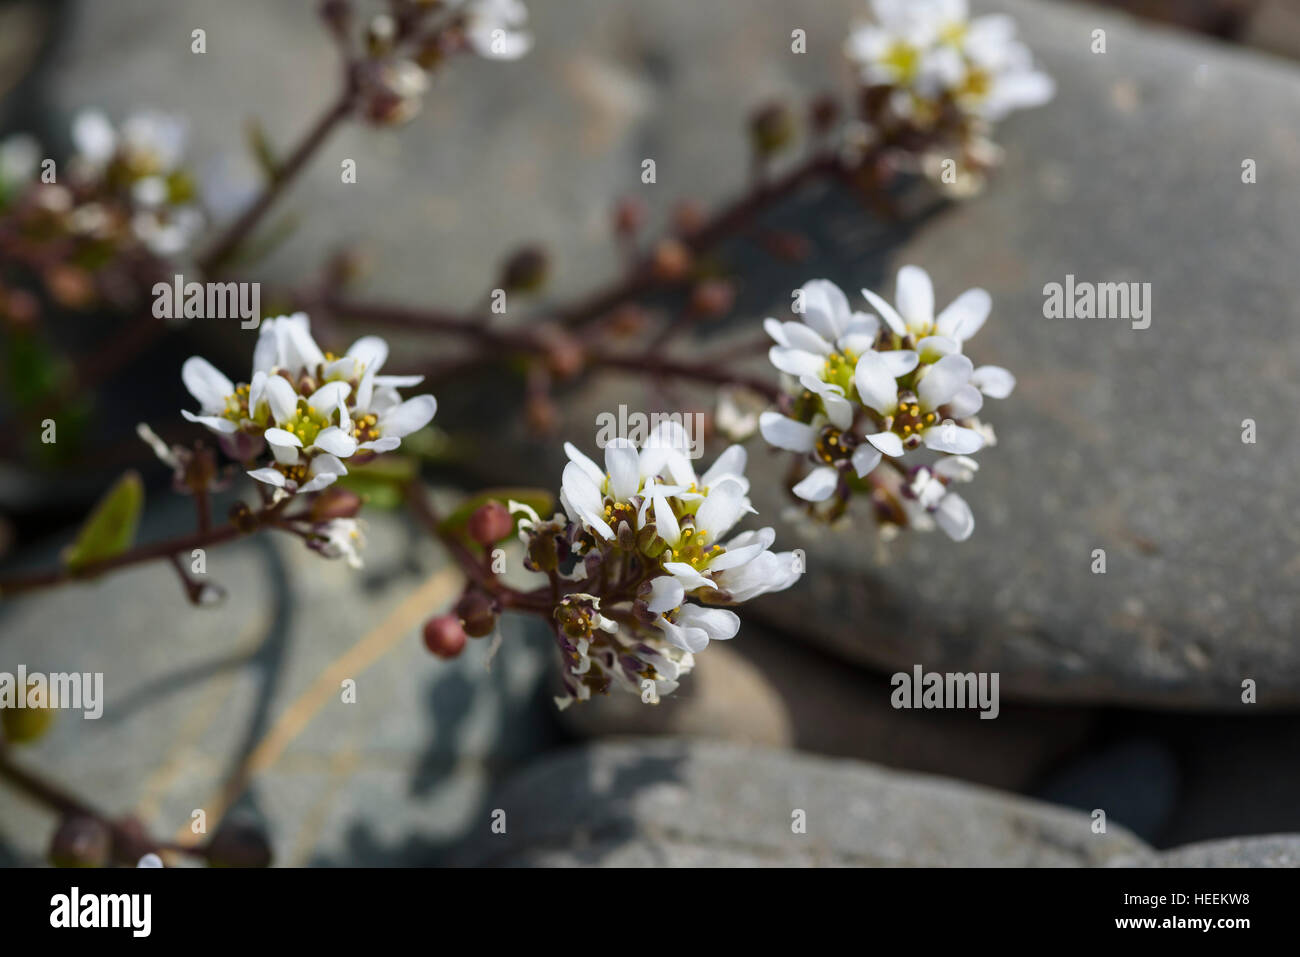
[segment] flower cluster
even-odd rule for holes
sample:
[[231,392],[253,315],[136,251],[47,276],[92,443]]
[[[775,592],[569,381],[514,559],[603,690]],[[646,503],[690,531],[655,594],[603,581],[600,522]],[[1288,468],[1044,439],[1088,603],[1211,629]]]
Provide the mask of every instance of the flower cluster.
[[140,244],[153,255],[175,257],[188,249],[205,224],[193,178],[183,165],[186,131],[184,120],[150,110],[131,115],[116,129],[103,113],[87,109],[73,119],[72,138],[75,151],[64,174],[55,168],[42,169],[40,146],[35,139],[22,133],[0,142],[0,209],[12,219],[11,232],[35,244],[71,244],[76,252],[67,259],[95,263]]
[[742,516],[753,512],[745,476],[746,454],[740,446],[729,447],[703,475],[697,475],[688,455],[689,439],[680,424],[667,421],[654,430],[641,447],[621,438],[606,444],[603,468],[571,445],[565,445],[570,460],[563,473],[561,499],[564,511],[545,522],[528,507],[511,502],[512,511],[524,514],[519,533],[527,548],[526,566],[573,585],[555,604],[556,635],[565,660],[563,706],[620,685],[652,702],[672,691],[710,641],[733,638],[741,619],[727,607],[791,586],[803,572],[798,553],[770,551],[776,535],[771,527],[731,534]]
[[1035,67],[1031,52],[1016,37],[1016,21],[1007,15],[997,14],[971,18],[966,0],[872,0],[873,21],[850,32],[845,52],[859,72],[868,93],[865,104],[867,122],[878,129],[911,131],[919,139],[955,140],[964,152],[963,178],[941,179],[937,167],[946,148],[924,154],[921,161],[931,174],[961,192],[978,188],[983,169],[995,163],[999,154],[990,137],[990,126],[1014,111],[1048,103],[1056,89],[1050,76]]
[[[965,343],[983,326],[991,309],[991,296],[983,289],[969,289],[936,315],[933,288],[928,274],[917,266],[904,266],[898,274],[895,306],[865,288],[862,293],[879,315],[853,310],[845,294],[828,280],[813,280],[801,288],[795,304],[803,322],[766,321],[765,326],[774,343],[768,357],[784,375],[790,397],[787,414],[769,410],[760,417],[761,433],[770,444],[806,457],[812,468],[791,489],[814,518],[839,520],[856,492],[870,493],[882,522],[892,530],[902,526],[927,527],[932,520],[956,541],[970,537],[974,523],[968,505],[949,485],[972,479],[978,465],[969,456],[995,441],[992,429],[978,419],[985,397],[1006,398],[1016,384],[1011,372],[996,366],[975,367],[963,351]],[[919,462],[924,449],[931,461]]]
[[[190,357],[182,367],[182,381],[201,407],[198,414],[183,409],[182,415],[218,434],[228,455],[245,464],[251,477],[276,488],[276,495],[304,494],[323,490],[347,472],[344,461],[355,456],[359,460],[398,448],[403,437],[429,424],[438,407],[433,395],[420,395],[403,401],[397,389],[418,385],[424,377],[380,375],[389,352],[385,340],[371,335],[357,340],[342,357],[324,352],[311,336],[308,316],[301,313],[262,320],[249,381],[237,385],[202,357]],[[357,529],[339,527],[326,549],[344,556]],[[267,447],[272,455],[270,463],[253,468]]]
[[[449,15],[427,31],[411,34],[413,21],[407,3],[392,3],[393,10],[371,18],[366,27],[366,43],[369,57],[359,75],[364,91],[364,114],[367,120],[378,126],[396,126],[410,121],[419,111],[429,84],[428,75],[449,55],[465,49],[487,59],[512,60],[524,56],[532,47],[532,39],[526,28],[529,13],[521,0],[421,0],[421,5]],[[346,36],[347,16],[336,15],[336,29]]]

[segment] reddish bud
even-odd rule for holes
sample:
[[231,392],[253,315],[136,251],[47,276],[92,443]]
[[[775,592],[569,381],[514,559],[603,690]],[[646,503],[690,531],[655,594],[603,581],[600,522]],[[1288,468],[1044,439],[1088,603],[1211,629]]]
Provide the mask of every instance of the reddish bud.
[[103,867],[109,862],[112,843],[111,831],[103,822],[85,815],[71,814],[62,818],[52,839],[49,852],[49,860],[54,867]]
[[673,228],[681,236],[690,237],[703,228],[707,218],[705,210],[701,204],[692,200],[683,200],[677,204],[673,212]]
[[641,200],[634,198],[626,198],[619,201],[614,207],[614,228],[617,235],[624,238],[629,238],[635,235],[644,224],[646,217],[646,206]]
[[690,301],[690,313],[701,318],[714,318],[724,315],[730,311],[735,301],[735,288],[729,280],[713,279],[698,283],[692,291]]
[[488,546],[500,541],[509,535],[513,529],[513,520],[505,505],[494,499],[478,507],[471,515],[467,524],[467,531],[473,540],[484,546]]
[[322,522],[339,518],[353,518],[362,507],[362,499],[358,494],[348,489],[331,486],[318,494],[311,507],[310,513],[313,521]]
[[442,615],[430,618],[423,627],[423,640],[426,647],[431,653],[441,658],[448,659],[454,658],[462,652],[467,642],[466,632],[455,615]]
[[653,262],[653,270],[656,277],[663,282],[675,282],[684,279],[690,271],[692,258],[690,251],[682,242],[674,239],[666,239],[659,242],[654,251]]
[[465,593],[457,604],[455,611],[466,633],[472,637],[485,637],[496,629],[497,613],[493,600],[482,591],[472,590]]
[[528,246],[515,251],[506,261],[503,267],[500,282],[507,291],[532,291],[540,288],[547,278],[549,263],[547,255],[540,247]]

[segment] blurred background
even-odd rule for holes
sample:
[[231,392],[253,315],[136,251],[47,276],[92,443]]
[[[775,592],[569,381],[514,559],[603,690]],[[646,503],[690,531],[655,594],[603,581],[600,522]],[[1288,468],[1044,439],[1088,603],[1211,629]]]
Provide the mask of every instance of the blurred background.
[[[0,604],[0,669],[104,671],[108,707],[98,723],[66,715],[18,756],[112,813],[135,812],[157,835],[185,837],[195,808],[264,828],[280,864],[599,863],[1253,863],[1265,852],[1247,842],[1161,859],[1158,852],[1207,841],[1300,831],[1300,656],[1294,595],[1300,574],[1297,443],[1289,439],[1300,374],[1293,258],[1299,249],[1300,4],[1289,0],[1159,0],[1097,3],[971,1],[976,11],[1006,10],[1059,86],[1057,100],[998,129],[1007,159],[979,198],[944,203],[916,184],[907,218],[882,222],[832,190],[806,192],[771,214],[769,226],[808,237],[810,260],[775,265],[749,242],[730,243],[717,265],[738,280],[734,312],[700,333],[715,346],[746,339],[812,275],[889,292],[899,264],[926,265],[944,303],[974,284],[991,290],[996,306],[976,358],[1013,368],[1020,379],[972,497],[978,531],[961,547],[931,537],[880,548],[870,534],[809,544],[809,579],[796,591],[755,603],[737,641],[710,647],[683,688],[656,709],[613,698],[559,714],[546,631],[513,620],[495,657],[481,641],[455,663],[434,660],[419,645],[419,624],[457,595],[456,574],[401,513],[371,507],[367,568],[360,572],[265,537],[211,552],[207,569],[232,598],[213,609],[189,607],[168,568],[152,566]],[[396,131],[344,126],[263,225],[261,255],[238,274],[264,283],[263,311],[345,251],[367,297],[459,309],[479,304],[509,252],[528,242],[546,248],[552,275],[531,306],[567,301],[618,272],[609,210],[630,193],[648,203],[652,233],[682,198],[716,205],[745,187],[747,118],[757,106],[851,88],[840,47],[862,1],[718,0],[706,19],[692,0],[532,0],[533,52],[512,64],[463,58],[435,77],[418,118]],[[61,157],[75,111],[96,105],[116,120],[143,106],[188,117],[190,162],[212,216],[227,221],[257,192],[260,174],[249,140],[288,148],[335,92],[337,59],[311,2],[0,1],[0,134],[29,131]],[[197,352],[236,378],[249,361],[254,334],[217,321],[142,324],[113,309],[48,308],[29,322],[6,318],[0,412],[0,561],[7,570],[51,564],[102,490],[127,467],[141,470],[149,490],[141,541],[188,530],[192,513],[133,429],[146,420],[167,440],[193,440],[178,368]],[[523,385],[470,378],[447,388],[420,466],[440,497],[489,484],[558,484],[563,439],[592,450],[595,414],[619,405],[711,409],[707,391],[664,395],[598,375],[569,388],[552,436],[517,415]],[[1041,287],[1066,275],[1154,284],[1154,326],[1054,325],[1041,318]],[[1001,715],[891,709],[889,675],[912,669],[1001,673]],[[56,821],[48,812],[0,786],[0,863],[40,863]],[[396,337],[412,371],[444,347],[419,336]],[[807,842],[790,839],[790,807],[816,808]],[[341,321],[317,329],[336,348],[367,330]],[[59,421],[59,442],[44,446],[32,427],[48,414]],[[358,681],[357,703],[342,705],[335,690],[345,677]],[[1260,444],[1240,444],[1242,418],[1259,420]],[[1089,837],[1095,808],[1113,824],[1105,841]],[[789,54],[794,28],[807,30],[809,55]],[[1108,575],[1088,571],[1095,547],[1108,549]],[[656,158],[658,183],[640,184],[641,158]],[[1241,184],[1241,159],[1258,160],[1259,183]],[[1241,704],[1242,680],[1258,682],[1259,704]],[[357,161],[357,183],[339,184],[342,160]],[[488,826],[499,807],[513,823],[502,836]],[[207,53],[190,52],[193,29],[207,31]],[[1090,51],[1094,29],[1106,30],[1107,53]],[[753,448],[754,472],[780,468]]]

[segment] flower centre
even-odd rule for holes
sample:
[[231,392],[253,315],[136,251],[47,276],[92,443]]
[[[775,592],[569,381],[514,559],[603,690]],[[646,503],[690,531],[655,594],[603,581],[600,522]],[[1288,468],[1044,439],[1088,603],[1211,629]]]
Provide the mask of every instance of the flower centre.
[[992,84],[992,76],[987,71],[973,67],[968,70],[961,87],[958,91],[958,97],[974,99],[984,99],[990,91]]
[[914,79],[919,67],[920,55],[917,49],[902,41],[896,41],[891,46],[882,59],[882,63],[894,72],[899,82],[905,84]]
[[225,398],[225,408],[221,414],[223,418],[238,423],[245,419],[249,418],[249,386],[241,383],[232,394]]
[[377,416],[371,412],[353,420],[353,437],[359,442],[373,441],[379,437],[379,432],[377,426]]
[[839,386],[846,396],[849,395],[858,358],[851,352],[833,353],[826,357],[821,379],[827,383]]
[[915,399],[909,396],[907,400],[900,400],[899,408],[892,422],[892,430],[905,440],[915,436],[938,422],[938,415],[935,411],[922,412],[920,405]]
[[329,417],[320,413],[312,406],[308,405],[306,400],[300,398],[295,413],[281,425],[283,429],[298,437],[305,447],[310,446],[315,440],[320,431],[329,424]]
[[682,534],[676,547],[667,549],[664,554],[664,559],[668,561],[685,562],[697,571],[703,571],[714,558],[725,552],[723,546],[716,544],[710,546],[706,545],[707,534],[703,531],[698,531],[688,525],[682,530]]
[[830,425],[821,430],[814,443],[814,451],[818,459],[827,465],[835,465],[850,458],[856,444],[849,435]]

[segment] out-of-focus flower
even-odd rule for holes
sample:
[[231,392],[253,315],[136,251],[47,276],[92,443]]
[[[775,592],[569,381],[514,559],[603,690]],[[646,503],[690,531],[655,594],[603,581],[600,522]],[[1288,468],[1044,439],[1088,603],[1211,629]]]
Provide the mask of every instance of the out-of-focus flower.
[[526,54],[532,47],[532,36],[526,29],[528,11],[522,0],[454,0],[463,9],[466,19],[466,35],[475,52],[486,58],[506,60],[518,59]]

